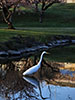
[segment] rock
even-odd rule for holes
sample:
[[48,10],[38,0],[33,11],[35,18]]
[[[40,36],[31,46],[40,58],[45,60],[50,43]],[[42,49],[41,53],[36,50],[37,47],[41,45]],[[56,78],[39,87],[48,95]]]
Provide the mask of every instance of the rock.
[[36,41],[34,37],[23,37],[19,35],[18,36],[12,37],[9,41],[2,43],[0,43],[1,48],[0,49],[0,63],[1,63],[5,62],[3,63],[9,62],[15,60],[19,60],[23,57],[28,57],[32,55],[33,55],[38,52],[42,52],[43,50],[47,50],[55,47],[69,45],[70,44],[74,44],[75,43],[74,36],[73,38],[69,36],[62,36],[64,35],[60,36],[62,35],[53,36],[51,37],[50,42],[47,43],[47,42],[42,43],[38,41]]
[[12,50],[8,50],[8,55],[11,56],[20,56],[21,52],[19,51]]
[[0,57],[7,57],[8,56],[8,52],[2,51],[0,51]]

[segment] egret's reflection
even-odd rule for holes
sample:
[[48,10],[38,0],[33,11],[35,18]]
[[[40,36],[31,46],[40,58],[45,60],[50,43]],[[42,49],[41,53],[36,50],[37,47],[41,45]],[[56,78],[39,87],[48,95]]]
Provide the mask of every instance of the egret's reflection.
[[5,79],[0,79],[0,99],[3,100],[43,100],[47,98],[45,97],[44,96],[42,92],[42,88],[41,84],[43,84],[39,81],[37,81],[39,80],[33,77],[25,77],[21,78],[23,77],[16,71],[8,71],[7,75],[6,73]]
[[39,80],[34,77],[29,76],[25,76],[24,78],[23,76],[23,79],[32,85],[38,88],[39,90],[39,94],[40,92],[39,96],[40,95],[41,99],[44,99],[42,100],[47,99],[51,97],[43,97],[42,93],[42,89],[40,88],[42,88],[41,83],[42,82],[38,81]]
[[39,82],[35,77],[31,77],[27,76],[22,78],[24,79],[24,80],[36,87],[39,87]]

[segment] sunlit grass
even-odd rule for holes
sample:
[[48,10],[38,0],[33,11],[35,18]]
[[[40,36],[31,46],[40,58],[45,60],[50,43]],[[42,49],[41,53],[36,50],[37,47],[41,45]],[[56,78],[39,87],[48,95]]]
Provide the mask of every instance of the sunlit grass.
[[49,40],[51,36],[56,35],[66,35],[75,36],[75,28],[23,28],[21,29],[19,28],[16,30],[2,29],[0,29],[0,41],[5,41],[9,39],[10,37],[18,35],[27,36],[31,36],[32,37],[33,36],[34,37],[40,41],[45,41]]

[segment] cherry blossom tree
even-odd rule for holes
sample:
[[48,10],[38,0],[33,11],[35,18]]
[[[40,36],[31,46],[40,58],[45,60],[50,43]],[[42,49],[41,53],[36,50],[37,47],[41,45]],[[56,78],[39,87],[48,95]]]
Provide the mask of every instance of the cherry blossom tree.
[[[21,0],[13,0],[15,1],[11,0],[0,0],[0,8],[2,12],[2,15],[4,20],[8,25],[9,30],[10,29],[14,29],[12,22],[12,16],[15,11],[15,10],[17,6],[20,1]],[[11,11],[11,9],[12,9],[12,10]]]

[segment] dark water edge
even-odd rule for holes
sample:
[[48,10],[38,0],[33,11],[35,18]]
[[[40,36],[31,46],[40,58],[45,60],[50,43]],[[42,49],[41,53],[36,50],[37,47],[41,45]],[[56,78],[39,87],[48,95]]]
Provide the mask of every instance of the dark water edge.
[[22,58],[27,58],[31,56],[32,55],[34,56],[39,53],[45,50],[48,50],[52,48],[63,46],[75,44],[75,37],[67,36],[58,35],[56,36],[51,36],[47,41],[46,43],[46,41],[43,43],[37,40],[36,41],[34,37],[30,38],[32,37],[24,37],[20,36],[12,37],[9,41],[2,43],[0,43],[0,62],[1,64],[6,63],[13,61],[18,61]]

